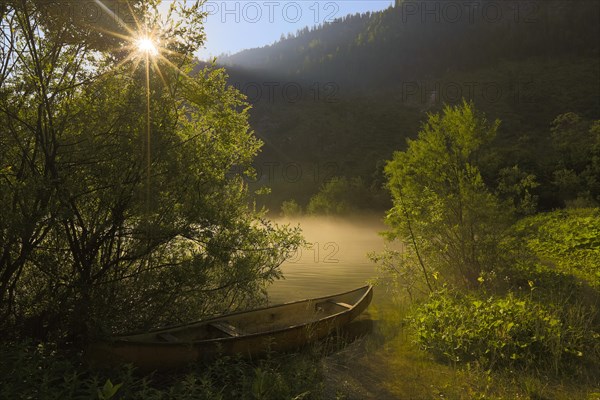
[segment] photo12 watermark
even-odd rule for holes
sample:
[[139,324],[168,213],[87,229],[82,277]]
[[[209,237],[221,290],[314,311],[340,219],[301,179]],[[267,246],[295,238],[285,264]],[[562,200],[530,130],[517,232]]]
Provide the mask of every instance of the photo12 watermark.
[[278,102],[283,102],[292,104],[304,101],[334,103],[339,101],[340,86],[335,82],[321,82],[303,83],[292,81],[267,81],[259,82],[254,81],[242,83],[238,82],[233,82],[233,86],[246,96],[247,100],[251,103],[264,102],[271,104]]
[[[255,164],[253,167],[255,173],[252,177],[244,176],[244,180],[248,183],[273,184],[279,182],[291,184],[312,182],[318,184],[325,183],[341,173],[341,169],[338,163],[333,161],[320,162],[309,164],[303,164],[296,162],[264,161]],[[234,176],[243,174],[243,169],[235,167],[228,173],[228,176]]]
[[[205,21],[210,19],[224,24],[229,23],[271,24],[284,23],[302,26],[323,24],[336,22],[347,13],[345,8],[347,1],[314,0],[282,1],[208,0],[200,4],[200,8],[205,14]],[[418,22],[423,23],[463,23],[474,24],[479,22],[492,23],[512,22],[529,24],[543,22],[542,1],[512,0],[493,1],[415,0],[405,0],[396,5],[402,16],[402,23]],[[85,23],[94,24],[110,21],[118,21],[132,26],[136,24],[130,5],[125,2],[112,2],[64,0],[47,0],[39,5],[47,11],[52,10],[52,14],[76,19]],[[570,2],[558,2],[558,6],[568,6]],[[165,1],[165,5],[171,2]]]
[[333,22],[336,18],[340,16],[340,6],[339,2],[329,1],[264,1],[260,2],[254,1],[207,1],[202,5],[202,9],[206,14],[206,19],[213,18],[218,20],[222,23],[273,23],[284,22],[293,24],[310,22],[316,24]]
[[503,22],[522,23],[529,24],[538,22],[542,19],[540,1],[513,0],[497,1],[432,1],[426,0],[416,1],[406,0],[399,5],[402,16],[402,23],[416,22],[421,23],[464,23],[471,24],[482,23],[498,24]]
[[325,242],[316,242],[310,243],[303,247],[299,247],[292,253],[288,255],[286,262],[292,264],[338,264],[340,261],[338,257],[340,251],[340,247],[338,243],[334,241],[329,241]]
[[450,104],[457,103],[463,99],[492,104],[503,102],[515,104],[525,104],[534,102],[532,95],[535,84],[533,78],[514,79],[510,82],[480,81],[426,81],[414,80],[402,82],[401,87],[402,102],[406,104],[416,104],[432,106],[438,106],[445,103]]

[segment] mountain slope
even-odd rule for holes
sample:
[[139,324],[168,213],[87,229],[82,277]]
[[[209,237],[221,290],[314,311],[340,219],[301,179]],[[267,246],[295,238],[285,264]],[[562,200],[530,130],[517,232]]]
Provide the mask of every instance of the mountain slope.
[[[427,113],[439,110],[443,103],[455,104],[465,98],[472,101],[491,118],[503,120],[496,143],[496,158],[489,164],[486,178],[493,182],[501,168],[518,164],[543,180],[550,181],[546,158],[550,153],[549,128],[556,115],[573,111],[588,119],[600,119],[600,67],[598,38],[600,34],[600,2],[575,0],[571,2],[550,0],[545,2],[513,1],[498,2],[482,1],[478,12],[473,11],[473,17],[451,22],[448,14],[423,16],[407,6],[425,2],[406,2],[381,12],[351,16],[330,24],[300,31],[297,35],[263,48],[247,50],[219,60],[229,70],[230,81],[246,93],[253,104],[252,125],[265,144],[257,163],[263,179],[259,182],[273,186],[273,194],[267,203],[274,207],[288,196],[304,201],[333,175],[360,176],[370,185],[377,187],[382,183],[381,167],[394,150],[403,148],[406,138],[414,136]],[[265,178],[266,170],[275,165],[303,171],[301,179],[291,179],[281,171]],[[501,7],[502,17],[493,22],[482,14],[486,6],[491,10],[492,5]],[[546,208],[557,205],[548,186],[539,191]],[[314,173],[327,165],[327,173]]]

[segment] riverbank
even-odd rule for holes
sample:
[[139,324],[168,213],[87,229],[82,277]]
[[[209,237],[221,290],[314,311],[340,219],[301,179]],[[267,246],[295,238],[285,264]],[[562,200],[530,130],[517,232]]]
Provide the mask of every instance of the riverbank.
[[[81,363],[78,354],[55,348],[51,344],[3,343],[0,361],[0,398],[33,398],[56,399],[81,398],[148,399],[198,398],[215,399],[342,399],[346,400],[385,399],[515,399],[600,400],[600,373],[594,374],[594,366],[585,366],[588,375],[575,375],[568,371],[547,372],[537,366],[498,368],[485,368],[477,361],[449,362],[423,350],[413,324],[416,305],[391,287],[376,285],[373,303],[342,336],[333,337],[291,354],[271,354],[265,359],[251,361],[224,357],[211,364],[197,365],[173,373],[142,375],[125,366],[118,370],[91,370]],[[593,303],[593,288],[598,288],[597,261],[599,245],[597,241],[597,210],[570,210],[538,215],[521,220],[515,228],[523,241],[537,254],[544,254],[546,263],[533,275],[527,270],[525,289],[528,299],[544,305],[542,294],[557,289]],[[340,291],[364,284],[364,280],[377,276],[377,272],[362,253],[363,247],[383,244],[372,225],[333,219],[320,230],[317,224],[306,232],[316,241],[335,233],[334,228],[347,234],[338,240],[340,262],[331,264],[308,262],[284,265],[283,270],[289,274],[288,280],[280,281],[276,300],[287,301]],[[480,293],[482,299],[501,298],[502,293]],[[574,290],[578,282],[588,282],[587,292]],[[453,321],[468,319],[469,315],[459,314]],[[461,333],[448,331],[457,341]],[[422,296],[420,304],[427,300]]]
[[92,371],[79,364],[76,357],[66,358],[49,346],[19,345],[3,346],[0,361],[0,398],[33,398],[56,399],[83,398],[114,399],[172,399],[176,398],[213,399],[338,399],[342,400],[389,399],[453,399],[457,400],[486,399],[547,399],[568,400],[577,399],[600,400],[600,387],[588,384],[552,379],[518,371],[492,372],[469,367],[441,363],[415,345],[411,331],[403,322],[408,308],[400,303],[393,308],[375,303],[359,319],[373,322],[371,332],[349,343],[337,338],[312,346],[301,352],[287,355],[273,354],[266,359],[250,362],[239,359],[223,358],[212,364],[191,366],[187,370],[166,374],[138,375],[130,368],[108,371]]
[[415,344],[414,335],[403,321],[408,311],[408,305],[400,305],[396,308],[375,304],[367,312],[374,321],[373,332],[367,336],[350,344],[338,352],[323,359],[325,399],[334,398],[348,400],[379,399],[385,400],[390,399],[444,399],[461,400],[484,399],[492,400],[521,399],[539,400],[543,399],[564,400],[582,399],[589,400],[600,400],[600,381],[595,384],[542,376],[533,371],[514,370],[510,371],[490,371],[481,369],[474,365],[449,364],[439,362],[430,354],[422,350]]

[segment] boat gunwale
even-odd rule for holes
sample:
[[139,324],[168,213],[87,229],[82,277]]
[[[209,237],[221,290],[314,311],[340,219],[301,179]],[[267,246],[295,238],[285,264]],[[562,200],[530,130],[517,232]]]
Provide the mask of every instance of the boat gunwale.
[[[306,326],[323,322],[351,312],[372,292],[373,285],[367,285],[348,291],[327,296],[306,299],[283,303],[272,306],[266,306],[252,310],[240,311],[220,316],[193,322],[187,324],[161,328],[142,333],[124,335],[99,341],[98,343],[121,344],[125,344],[143,346],[187,347],[201,344],[227,342],[266,335],[272,335],[277,333],[291,330],[301,328]],[[172,330],[176,328],[183,328],[198,324],[199,325],[209,324],[210,322],[232,316],[297,304],[305,302],[317,301],[360,291],[364,289],[364,293],[352,305],[352,307],[316,320],[299,324],[276,329],[257,332],[234,337],[225,337],[191,341],[171,342],[131,340],[127,339],[127,337],[145,334],[149,335]]]

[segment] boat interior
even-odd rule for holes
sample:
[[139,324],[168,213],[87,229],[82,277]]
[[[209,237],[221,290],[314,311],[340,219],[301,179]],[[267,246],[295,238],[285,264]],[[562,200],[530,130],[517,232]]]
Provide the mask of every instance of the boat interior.
[[123,340],[134,341],[172,343],[182,343],[243,336],[257,333],[268,332],[308,323],[312,323],[329,316],[350,310],[363,298],[369,287],[365,287],[346,293],[324,298],[314,299],[278,305],[271,307],[229,315],[219,318],[212,319],[170,329],[165,329],[143,334],[122,337]]

